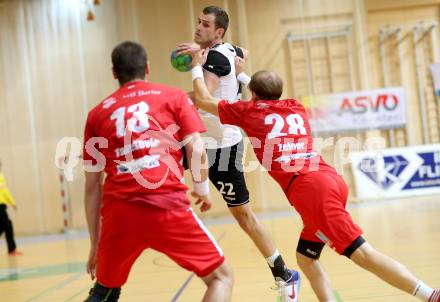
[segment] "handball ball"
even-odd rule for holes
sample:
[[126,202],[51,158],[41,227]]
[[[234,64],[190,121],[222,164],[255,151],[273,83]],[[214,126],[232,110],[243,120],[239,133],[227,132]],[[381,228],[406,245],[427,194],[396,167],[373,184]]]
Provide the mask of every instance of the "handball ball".
[[191,64],[192,60],[192,59],[191,55],[187,54],[176,55],[176,50],[174,50],[171,55],[171,63],[173,67],[177,70],[181,72],[186,72],[191,70],[192,68]]

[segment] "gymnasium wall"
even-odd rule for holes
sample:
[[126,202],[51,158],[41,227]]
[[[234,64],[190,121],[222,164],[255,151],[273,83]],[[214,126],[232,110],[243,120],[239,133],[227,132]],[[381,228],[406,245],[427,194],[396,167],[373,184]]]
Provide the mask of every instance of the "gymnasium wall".
[[[385,87],[385,83],[380,59],[379,31],[387,25],[401,27],[404,64],[400,67],[395,56],[396,40],[387,40],[385,56],[389,59],[387,86],[404,86],[409,104],[408,127],[394,131],[371,131],[364,133],[346,133],[333,137],[316,135],[325,139],[322,151],[328,161],[337,165],[339,171],[343,172],[352,190],[351,200],[355,200],[355,191],[349,165],[345,161],[347,153],[346,146],[335,143],[342,136],[351,136],[360,140],[362,150],[368,137],[382,136],[390,147],[390,137],[396,147],[424,143],[415,64],[415,50],[411,27],[420,21],[427,23],[439,21],[440,0],[433,1],[311,0],[233,0],[225,1],[179,0],[102,0],[100,5],[94,7],[95,21],[87,22],[87,5],[78,0],[38,0],[28,1],[0,1],[0,157],[3,163],[3,171],[18,205],[18,212],[10,211],[16,231],[22,234],[55,232],[62,229],[63,218],[58,171],[55,165],[55,147],[62,137],[77,137],[80,141],[87,111],[118,87],[117,82],[111,77],[110,50],[119,42],[130,39],[141,42],[147,49],[152,69],[151,80],[171,84],[187,90],[191,89],[190,76],[173,70],[169,62],[170,51],[180,42],[190,41],[197,17],[204,6],[213,4],[225,7],[229,12],[232,21],[226,39],[250,50],[249,73],[265,68],[277,71],[285,81],[285,97]],[[259,168],[247,174],[252,203],[256,210],[285,209],[289,207],[281,191],[265,172]],[[427,72],[422,75],[426,104],[428,135],[429,142],[438,142],[439,121],[437,104],[433,96],[430,78]],[[76,178],[69,186],[74,227],[85,227],[81,171],[77,168],[74,172]],[[295,39],[303,35],[343,31],[347,29],[347,35],[327,41],[323,38],[311,41]],[[433,36],[421,37],[422,65],[435,61],[435,54],[426,51],[431,39],[438,38],[438,28]],[[227,214],[227,208],[215,192],[215,206],[206,216]],[[255,163],[253,152],[248,149],[246,167]],[[310,68],[313,72],[313,88],[310,84]],[[310,64],[305,63],[308,55]]]

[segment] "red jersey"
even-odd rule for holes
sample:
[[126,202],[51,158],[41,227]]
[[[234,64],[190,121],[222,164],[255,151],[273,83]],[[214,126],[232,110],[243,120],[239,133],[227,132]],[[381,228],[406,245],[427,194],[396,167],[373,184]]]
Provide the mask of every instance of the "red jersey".
[[233,103],[229,103],[226,101],[221,101],[218,106],[219,116],[222,123],[227,124],[236,125],[242,128],[246,133],[250,139],[257,157],[260,162],[268,171],[271,176],[280,184],[284,191],[286,191],[293,176],[319,170],[329,170],[334,171],[334,169],[325,162],[318,153],[313,150],[313,140],[311,136],[311,131],[305,109],[299,102],[293,99],[281,100],[240,101]]
[[183,182],[183,168],[181,164],[183,144],[181,143],[186,136],[196,132],[204,132],[205,128],[192,102],[182,90],[164,85],[142,81],[137,81],[125,85],[108,97],[89,112],[84,133],[84,160],[87,168],[94,164],[97,171],[101,171],[104,167],[106,175],[103,193],[103,200],[144,201],[157,206],[168,209],[174,209],[188,206],[189,202],[186,196],[187,187]]

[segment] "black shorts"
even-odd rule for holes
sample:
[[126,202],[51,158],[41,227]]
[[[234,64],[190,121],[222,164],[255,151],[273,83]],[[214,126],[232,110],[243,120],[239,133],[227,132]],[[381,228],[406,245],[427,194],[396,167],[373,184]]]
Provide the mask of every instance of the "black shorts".
[[246,184],[243,169],[243,151],[244,153],[243,141],[230,147],[215,149],[206,149],[209,161],[209,179],[217,189],[229,207],[231,207],[243,205],[249,202],[249,193]]
[[[244,149],[243,144],[243,140],[237,144],[230,147],[215,149],[206,149],[209,162],[209,179],[217,189],[229,207],[231,207],[243,205],[249,202],[249,194],[245,181],[242,162]],[[186,171],[188,168],[188,163],[184,152],[183,165]]]

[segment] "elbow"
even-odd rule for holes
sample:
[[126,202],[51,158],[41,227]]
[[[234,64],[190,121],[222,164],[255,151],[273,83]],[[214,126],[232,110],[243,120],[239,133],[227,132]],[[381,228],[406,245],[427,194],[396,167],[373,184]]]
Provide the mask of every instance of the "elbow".
[[192,99],[195,105],[198,106],[199,106],[200,100],[200,98],[198,94],[194,94],[194,95]]
[[200,92],[198,92],[194,94],[194,100],[197,105],[201,104],[201,102],[202,104],[205,98]]

